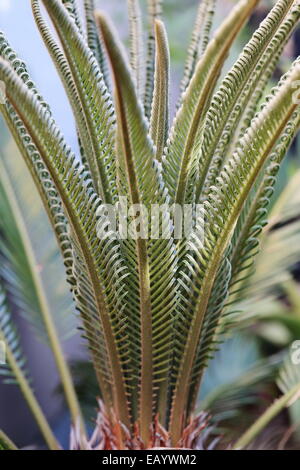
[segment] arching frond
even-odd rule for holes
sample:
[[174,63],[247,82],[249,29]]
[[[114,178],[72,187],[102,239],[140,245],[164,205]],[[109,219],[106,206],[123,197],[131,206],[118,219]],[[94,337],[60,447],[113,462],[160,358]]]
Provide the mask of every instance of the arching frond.
[[[253,272],[252,266],[254,257],[259,252],[259,243],[265,245],[255,264],[255,279],[250,280],[250,285],[258,284],[262,290],[264,285],[263,275],[259,276],[260,269],[273,279],[279,274],[278,270],[283,273],[290,266],[295,254],[296,246],[288,235],[297,233],[297,222],[286,227],[282,227],[273,233],[274,222],[270,222],[266,228],[262,237],[260,235],[267,223],[267,210],[273,193],[277,175],[282,161],[287,152],[289,147],[298,131],[300,124],[300,113],[297,109],[286,128],[279,142],[275,148],[270,158],[270,162],[265,170],[263,179],[250,196],[243,210],[235,230],[231,261],[233,268],[233,273],[231,283],[231,293],[235,297],[242,297],[241,290],[249,285],[249,277]],[[283,250],[277,250],[272,244],[272,238],[275,240],[285,240],[293,246],[293,251],[290,256],[282,258]],[[294,178],[290,183],[286,191],[291,197],[289,204],[295,208],[294,202],[297,196],[295,198],[295,184],[298,179],[296,174]],[[269,262],[274,263],[272,267],[268,265],[266,258],[260,260],[260,256],[264,257],[268,255]],[[281,219],[281,224],[285,223],[285,215],[278,214]],[[271,220],[276,216],[272,209],[270,216]],[[281,261],[276,260],[276,252]],[[280,199],[285,197],[284,192]],[[269,236],[268,241],[265,238]],[[281,204],[279,200],[277,204]]]
[[[44,315],[53,317],[48,302],[45,287],[40,280],[40,267],[36,258],[24,218],[22,214],[22,210],[12,188],[12,182],[4,163],[0,160],[0,257],[1,261],[0,274],[1,282],[5,284],[6,288],[9,292],[14,304],[24,315],[33,326],[37,334],[44,342],[49,343],[49,340]],[[57,317],[56,320],[61,337],[67,333],[64,329],[62,318]],[[66,309],[66,305],[62,308]]]
[[[107,259],[107,253],[113,253],[115,249],[115,244],[113,240],[99,240],[97,233],[97,210],[100,203],[80,165],[74,163],[74,157],[64,142],[60,132],[44,107],[35,99],[35,95],[29,91],[6,63],[2,61],[0,65],[0,73],[1,79],[6,82],[8,98],[13,104],[24,121],[32,139],[43,157],[44,162],[55,183],[64,205],[65,211],[72,229],[76,235],[76,258],[80,259],[85,268],[82,272],[84,278],[79,280],[79,284],[76,290],[79,311],[86,312],[85,298],[94,305],[97,313],[95,318],[93,309],[89,310],[89,322],[84,318],[85,329],[90,341],[91,348],[94,349],[94,336],[95,326],[99,325],[97,330],[103,334],[103,342],[110,351],[109,355],[110,361],[107,365],[111,370],[111,375],[109,379],[103,377],[103,381],[106,385],[102,390],[112,392],[111,384],[113,384],[114,399],[124,422],[128,422],[128,413],[125,386],[117,344],[117,338],[120,328],[121,298],[118,291],[111,292],[110,285],[113,279],[116,284],[120,283],[122,267],[117,262],[103,270],[103,264]],[[103,372],[103,364],[95,350],[94,359],[100,377]],[[86,285],[91,287],[88,298],[86,291],[81,300],[81,289]],[[35,126],[35,121],[39,121],[39,127]],[[115,256],[111,256],[111,260],[115,260]]]
[[[67,222],[61,205],[61,201],[50,175],[45,166],[37,149],[29,135],[22,120],[10,102],[6,102],[4,105],[0,105],[2,113],[7,124],[31,174],[39,193],[57,239],[58,245],[62,253],[67,273],[68,279],[71,285],[75,285],[75,280],[72,275],[71,271],[72,261],[70,254],[70,244],[67,229]],[[2,33],[0,33],[1,56],[9,62],[16,72],[22,79],[25,85],[32,91],[43,106],[47,108],[50,113],[49,108],[38,92],[28,73],[25,63],[20,60],[12,49]]]
[[274,290],[274,288],[289,278],[289,271],[294,265],[300,255],[299,244],[300,231],[299,212],[299,172],[297,172],[275,205],[270,214],[270,221],[263,234],[261,245],[261,250],[257,258],[255,273],[251,279],[247,291],[250,296],[256,293]]

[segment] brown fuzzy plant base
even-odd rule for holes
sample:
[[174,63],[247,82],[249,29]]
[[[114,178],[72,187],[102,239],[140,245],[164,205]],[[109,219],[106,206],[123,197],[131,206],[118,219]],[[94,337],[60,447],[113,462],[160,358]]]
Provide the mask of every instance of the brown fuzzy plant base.
[[[139,435],[137,426],[133,434],[130,433],[128,429],[119,423],[116,419],[109,418],[103,403],[99,400],[99,410],[94,431],[89,439],[82,434],[79,425],[72,428],[70,439],[70,450],[126,450],[171,449],[170,437],[169,434],[163,426],[162,427],[156,418],[152,427],[151,440],[148,446],[145,446]],[[175,449],[202,450],[212,450],[217,445],[219,438],[211,439],[210,434],[212,429],[209,425],[209,417],[206,413],[202,412],[193,419],[185,429],[179,442]]]

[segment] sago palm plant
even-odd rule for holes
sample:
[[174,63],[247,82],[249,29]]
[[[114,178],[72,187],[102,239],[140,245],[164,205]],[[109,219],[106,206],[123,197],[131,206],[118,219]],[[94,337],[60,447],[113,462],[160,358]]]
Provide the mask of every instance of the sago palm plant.
[[[298,58],[269,95],[265,93],[281,53],[298,23],[300,15],[299,0],[279,0],[250,40],[229,72],[224,75],[222,69],[234,41],[259,2],[255,0],[240,0],[210,39],[215,0],[201,0],[189,50],[176,114],[169,128],[169,51],[167,35],[161,17],[162,0],[148,0],[148,41],[145,49],[139,0],[128,0],[130,31],[130,54],[128,58],[111,24],[102,13],[95,11],[93,0],[83,0],[83,19],[74,0],[32,0],[32,10],[38,28],[60,75],[74,113],[80,148],[80,156],[74,156],[31,78],[24,62],[18,58],[1,32],[0,39],[0,77],[5,89],[1,111],[27,165],[52,225],[76,306],[81,318],[83,334],[87,340],[101,395],[100,410],[95,433],[90,441],[86,436],[83,420],[42,280],[38,273],[31,241],[24,225],[7,168],[1,163],[1,245],[0,338],[6,347],[7,365],[2,369],[8,379],[18,383],[50,448],[56,450],[59,446],[33,393],[10,310],[17,306],[35,323],[40,323],[53,352],[72,417],[72,448],[91,448],[134,449],[166,446],[194,448],[202,444],[201,433],[206,427],[206,414],[195,415],[198,393],[204,371],[226,329],[231,327],[230,314],[249,275],[280,165],[299,127],[300,119],[299,95],[300,63]],[[235,444],[236,449],[245,447],[255,436],[299,391],[300,383],[294,379],[285,381],[283,397]],[[14,444],[2,433],[0,439],[4,448],[14,448]],[[43,5],[57,34],[52,33],[44,17]],[[189,231],[182,230],[182,220],[178,213],[189,221]],[[116,226],[112,222],[111,208],[116,209]]]

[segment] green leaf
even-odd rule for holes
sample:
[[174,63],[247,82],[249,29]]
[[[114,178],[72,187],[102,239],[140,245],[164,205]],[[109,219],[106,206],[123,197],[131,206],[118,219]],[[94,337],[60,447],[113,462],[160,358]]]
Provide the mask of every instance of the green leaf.
[[87,46],[85,41],[64,8],[58,0],[42,0],[55,27],[65,53],[77,90],[86,122],[93,151],[92,155],[86,154],[86,158],[90,158],[89,162],[94,183],[97,191],[102,200],[106,203],[112,203],[115,193],[115,165],[114,142],[114,114],[109,93],[104,82],[103,76],[93,53]]
[[16,446],[4,432],[0,430],[0,450],[18,450]]
[[130,63],[134,78],[135,85],[137,92],[137,94],[142,100],[144,91],[144,71],[144,59],[143,40],[142,21],[139,0],[127,0],[128,8],[129,25],[130,41]]
[[[171,422],[171,428],[175,444],[180,432],[180,421],[186,402],[192,367],[195,357],[207,308],[218,272],[229,245],[233,230],[246,200],[258,176],[278,139],[297,108],[297,104],[293,101],[293,94],[292,83],[298,80],[300,76],[300,67],[296,66],[270,99],[256,118],[240,143],[240,147],[226,166],[218,179],[216,188],[212,186],[208,201],[205,205],[207,212],[207,221],[205,225],[205,238],[202,247],[199,240],[194,240],[196,260],[196,266],[194,279],[188,289],[195,289],[188,306],[182,302],[179,307],[180,317],[189,319],[189,326],[180,341],[184,345],[181,355],[182,359],[176,375],[177,379],[174,395]],[[191,312],[194,312],[190,322]]]
[[109,88],[109,79],[108,66],[104,50],[103,39],[102,41],[101,35],[98,34],[97,27],[95,21],[95,0],[84,0],[84,8],[86,24],[87,36],[87,41],[88,45],[93,52],[96,58],[103,76],[107,88]]
[[195,23],[191,38],[191,42],[188,50],[183,79],[181,85],[181,92],[184,93],[188,86],[193,76],[198,62],[203,55],[209,42],[210,32],[212,26],[212,22],[215,11],[216,4],[216,0],[200,0]]
[[215,179],[226,162],[226,152],[229,142],[233,139],[235,128],[238,122],[242,111],[255,92],[255,87],[261,84],[261,79],[268,78],[264,74],[273,72],[269,67],[273,57],[281,52],[283,46],[289,37],[300,17],[300,12],[293,0],[279,0],[248,42],[239,58],[223,80],[218,91],[213,97],[205,122],[203,136],[200,143],[199,152],[197,163],[199,171],[197,177],[196,200],[203,199],[210,186],[215,184]]
[[161,161],[167,140],[169,129],[169,84],[170,62],[168,41],[164,25],[161,21],[157,20],[155,24],[156,50],[155,75],[155,81],[153,99],[150,126],[150,131],[151,137],[156,148],[156,160]]
[[162,10],[163,0],[147,0],[148,16],[148,34],[147,49],[146,72],[145,92],[144,97],[144,108],[146,117],[150,120],[152,106],[154,86],[155,62],[155,33],[154,35],[155,21],[160,20],[162,15]]
[[[103,394],[106,394],[107,403],[114,402],[117,413],[126,425],[129,421],[125,383],[122,367],[122,363],[126,358],[120,356],[118,348],[120,342],[117,338],[123,326],[122,309],[122,297],[119,292],[123,290],[122,279],[124,268],[121,264],[115,241],[111,239],[99,240],[97,232],[97,226],[98,222],[97,211],[100,206],[100,202],[83,170],[79,164],[74,163],[74,158],[46,109],[40,105],[34,94],[27,89],[19,78],[5,62],[0,61],[0,77],[6,83],[7,96],[16,108],[22,118],[31,137],[38,149],[61,197],[71,229],[71,233],[75,264],[75,275],[79,274],[75,293],[78,307],[82,314],[86,333],[88,337],[99,379],[102,385]],[[103,364],[103,357],[98,355],[97,345],[103,337],[103,343],[109,352],[106,356],[110,360]],[[110,287],[112,281],[117,288],[112,292]],[[80,274],[77,271],[78,261],[81,266]],[[107,366],[107,375],[103,370],[103,366]],[[99,337],[95,338],[95,331],[99,333]],[[35,126],[35,122],[39,122],[39,127]]]
[[[175,250],[172,238],[168,239],[160,238],[156,239],[137,237],[137,240],[124,240],[124,252],[130,267],[131,276],[134,276],[129,294],[131,304],[133,299],[138,299],[138,306],[139,314],[135,313],[133,318],[135,322],[138,314],[139,321],[133,330],[141,337],[140,355],[138,371],[141,375],[140,380],[139,409],[139,424],[144,442],[148,442],[150,429],[153,413],[157,408],[157,399],[154,387],[158,381],[165,392],[159,394],[161,399],[165,399],[170,351],[170,343],[172,314],[176,300],[175,296],[173,275],[175,267]],[[122,147],[122,152],[120,165],[123,170],[123,188],[127,188],[124,197],[128,194],[130,203],[139,206],[143,204],[147,210],[151,210],[154,204],[163,205],[166,201],[166,196],[160,176],[154,165],[154,150],[148,134],[148,128],[135,92],[134,85],[122,50],[111,27],[104,16],[98,15],[99,24],[111,61],[116,87],[116,101],[117,123],[119,136]],[[146,231],[145,219],[140,223],[137,219],[132,222],[136,231],[139,222]],[[169,217],[169,208],[164,206],[163,218]],[[140,331],[135,329],[140,326]]]
[[281,372],[279,380],[279,385],[282,390],[284,390],[284,395],[273,403],[259,418],[238,440],[234,445],[233,449],[240,450],[248,446],[263,429],[282,411],[287,407],[291,406],[297,400],[299,400],[300,388],[299,366],[293,365],[293,366],[286,364]]
[[181,204],[194,202],[191,195],[194,191],[195,181],[191,181],[190,177],[194,175],[195,169],[199,163],[198,153],[200,140],[202,136],[204,120],[210,101],[213,92],[223,65],[227,57],[228,52],[234,40],[258,2],[257,0],[240,0],[228,17],[216,32],[195,70],[194,75],[183,97],[182,104],[176,115],[171,132],[170,139],[163,162],[163,169],[171,200],[176,203]]

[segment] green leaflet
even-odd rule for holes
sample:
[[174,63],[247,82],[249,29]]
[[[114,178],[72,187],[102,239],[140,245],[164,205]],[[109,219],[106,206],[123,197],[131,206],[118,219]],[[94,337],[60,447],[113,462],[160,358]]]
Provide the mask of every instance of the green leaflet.
[[[277,91],[254,121],[242,140],[239,148],[221,174],[216,187],[212,188],[207,202],[205,206],[208,212],[205,230],[204,248],[196,244],[198,278],[194,282],[194,303],[190,302],[190,306],[194,308],[193,320],[189,328],[186,345],[183,349],[183,358],[180,365],[173,401],[171,420],[170,424],[175,444],[180,433],[180,421],[181,411],[185,406],[190,378],[190,372],[195,356],[205,313],[219,268],[229,243],[234,227],[244,203],[257,177],[272,149],[297,107],[293,100],[292,83],[300,78],[300,66],[296,66],[292,73],[287,75],[285,82]],[[186,304],[180,307],[186,313]]]
[[150,119],[152,106],[154,86],[155,62],[155,38],[154,29],[155,21],[161,19],[162,11],[163,0],[147,0],[148,14],[148,27],[149,31],[148,34],[147,49],[146,72],[145,87],[144,100],[144,104],[145,116]]
[[139,0],[127,0],[128,6],[129,27],[130,33],[130,60],[131,68],[133,73],[137,94],[142,100],[144,91],[144,59],[143,40],[142,21]]
[[65,7],[69,13],[72,18],[74,19],[75,23],[79,30],[80,32],[82,29],[82,27],[81,22],[79,16],[77,1],[78,0],[62,0],[62,3]]
[[194,174],[198,162],[197,151],[201,136],[202,136],[204,119],[209,105],[210,99],[228,52],[235,38],[256,5],[257,1],[241,0],[235,7],[214,36],[197,66],[189,86],[184,95],[182,104],[176,115],[172,128],[169,142],[163,162],[163,171],[171,200],[179,204],[189,203],[193,202],[194,182],[190,180],[190,176]]
[[169,129],[169,84],[170,62],[168,41],[165,29],[163,23],[157,19],[155,26],[156,50],[155,81],[150,126],[150,134],[156,149],[156,160],[161,161],[167,140]]

